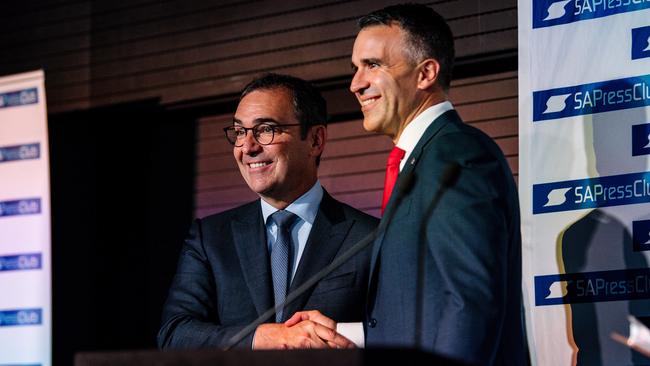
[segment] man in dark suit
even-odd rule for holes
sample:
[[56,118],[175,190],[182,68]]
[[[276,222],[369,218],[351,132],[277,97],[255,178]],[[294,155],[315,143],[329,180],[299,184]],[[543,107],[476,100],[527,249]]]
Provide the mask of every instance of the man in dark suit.
[[[522,319],[521,288],[521,245],[519,211],[516,185],[502,152],[490,138],[480,131],[463,123],[447,98],[454,55],[453,37],[450,28],[439,14],[424,5],[407,4],[388,7],[365,16],[358,22],[361,29],[355,41],[352,56],[354,74],[350,88],[360,102],[365,130],[388,135],[396,145],[389,158],[384,195],[385,219],[393,217],[385,232],[380,234],[373,246],[365,333],[367,346],[416,347],[471,364],[490,365],[522,365],[526,363]],[[441,185],[443,173],[451,165],[461,170],[454,183],[452,178],[434,211],[429,207]],[[412,178],[412,185],[398,206],[397,195],[406,178]]]
[[[289,76],[269,74],[250,83],[243,91],[231,126],[225,129],[226,137],[234,145],[233,152],[243,178],[260,199],[222,213],[196,220],[182,249],[176,274],[163,310],[163,322],[157,339],[161,348],[189,348],[223,346],[238,332],[275,304],[281,303],[286,295],[375,228],[376,219],[333,199],[320,185],[317,178],[317,169],[326,141],[326,108],[324,99],[308,82]],[[363,319],[369,260],[369,250],[352,259],[319,282],[309,291],[276,314],[274,321],[262,325],[236,346],[250,349],[351,347],[350,341],[336,332],[336,322],[299,321],[289,326],[282,323],[298,310],[316,308],[325,316],[338,321],[359,321]]]
[[[398,207],[394,207],[396,188],[386,193],[386,211],[394,210],[393,220],[373,246],[366,332],[367,346],[418,347],[473,364],[523,365],[524,357],[521,294],[521,240],[517,189],[507,162],[497,145],[482,132],[463,123],[447,98],[454,55],[453,37],[449,27],[441,16],[430,8],[422,5],[407,4],[388,7],[365,16],[359,22],[360,30],[354,44],[352,62],[355,72],[350,88],[362,106],[364,128],[390,137],[396,145],[395,153],[401,156],[399,178],[412,175],[414,184]],[[428,213],[428,208],[441,184],[443,173],[448,166],[457,164],[461,168],[457,180],[443,195],[434,211]]]

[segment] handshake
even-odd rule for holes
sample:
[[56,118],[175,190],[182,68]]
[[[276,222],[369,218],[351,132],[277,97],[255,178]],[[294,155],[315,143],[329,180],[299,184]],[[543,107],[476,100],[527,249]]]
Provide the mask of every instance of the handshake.
[[255,332],[253,343],[253,349],[257,350],[270,349],[298,349],[337,348],[341,349],[350,348],[355,348],[355,344],[343,336],[336,331],[337,322],[325,316],[316,310],[306,311],[297,312],[289,319],[283,323],[268,323],[258,326]]

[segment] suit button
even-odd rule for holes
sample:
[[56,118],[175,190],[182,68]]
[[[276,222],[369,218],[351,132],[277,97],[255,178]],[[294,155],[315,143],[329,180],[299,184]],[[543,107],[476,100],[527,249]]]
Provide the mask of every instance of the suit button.
[[372,328],[376,327],[377,321],[375,318],[371,318],[368,322],[368,327]]

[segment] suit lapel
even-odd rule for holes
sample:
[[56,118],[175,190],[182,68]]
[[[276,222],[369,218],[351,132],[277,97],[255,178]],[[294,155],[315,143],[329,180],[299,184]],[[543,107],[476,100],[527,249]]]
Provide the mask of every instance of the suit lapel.
[[[290,287],[290,291],[294,290],[320,270],[326,266],[334,259],[346,237],[353,222],[346,220],[341,205],[336,201],[325,191],[317,214],[294,278]],[[311,289],[304,294],[286,308],[285,317],[287,318],[297,311],[303,308],[307,301],[313,289]]]
[[260,204],[259,200],[254,203],[246,206],[240,213],[231,223],[232,235],[244,278],[249,290],[258,315],[260,315],[273,305],[272,283],[271,279],[266,234],[266,230],[263,221]]
[[[417,184],[417,174],[415,170],[420,157],[424,149],[444,126],[454,120],[460,121],[460,118],[455,110],[452,109],[444,113],[434,120],[424,133],[411,153],[403,169],[398,176],[398,180],[392,193],[394,193],[397,188],[408,173],[413,172],[415,180],[413,184]],[[378,233],[378,237],[373,246],[371,258],[370,273],[370,278],[368,292],[369,299],[373,290],[371,284],[373,284],[377,265],[377,259],[385,236],[385,232]],[[409,198],[407,194],[402,201],[401,205],[398,210],[393,216],[392,221],[408,214],[409,210],[401,206],[407,206]],[[391,197],[387,205],[385,212],[390,212],[395,199],[395,195],[391,193]]]

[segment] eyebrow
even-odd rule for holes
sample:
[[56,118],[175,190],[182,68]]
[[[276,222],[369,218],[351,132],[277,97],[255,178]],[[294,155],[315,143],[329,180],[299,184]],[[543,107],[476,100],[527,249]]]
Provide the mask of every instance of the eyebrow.
[[[377,58],[363,58],[365,59],[361,59],[361,64],[365,65],[369,65],[375,63],[381,65],[383,65],[384,64],[382,60]],[[351,68],[354,72],[355,71],[358,69],[358,66],[353,63],[355,62],[351,62]]]
[[[272,118],[268,117],[263,117],[253,120],[253,124],[255,125],[263,123],[267,123],[280,124],[278,121]],[[233,116],[233,124],[243,124],[243,122],[237,118]]]
[[366,65],[374,63],[379,64],[383,64],[383,61],[377,58],[365,58],[367,59],[362,59],[361,62]]

